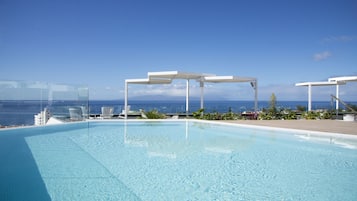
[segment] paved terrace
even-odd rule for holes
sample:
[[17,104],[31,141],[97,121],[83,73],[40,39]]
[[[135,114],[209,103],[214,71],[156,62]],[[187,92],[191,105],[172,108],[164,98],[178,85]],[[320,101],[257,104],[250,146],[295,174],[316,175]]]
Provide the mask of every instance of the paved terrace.
[[237,120],[231,121],[224,121],[227,122],[241,124],[252,125],[263,126],[294,129],[307,130],[326,132],[335,133],[348,134],[357,135],[357,122],[355,121],[330,120]]

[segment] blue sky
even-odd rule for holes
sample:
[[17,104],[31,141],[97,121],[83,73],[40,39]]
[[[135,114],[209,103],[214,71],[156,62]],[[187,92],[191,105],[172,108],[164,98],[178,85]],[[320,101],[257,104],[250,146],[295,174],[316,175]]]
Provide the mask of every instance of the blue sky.
[[[231,75],[255,77],[259,80],[259,100],[268,100],[273,92],[279,100],[307,100],[307,89],[303,87],[295,87],[295,83],[307,81],[323,81],[336,76],[357,75],[357,0],[310,0],[272,1],[224,0],[97,0],[0,0],[0,80],[18,80],[81,84],[89,85],[91,99],[121,99],[124,95],[124,80],[130,78],[145,78],[148,71],[166,71],[201,72],[222,75]],[[253,100],[253,91],[248,83],[236,84],[207,84],[205,89],[207,97],[242,100]],[[177,80],[172,85],[138,86],[131,86],[129,97],[141,96],[148,94],[166,97],[185,96],[185,80]],[[357,101],[357,81],[340,87],[342,100]],[[335,87],[315,87],[313,91],[313,100],[331,100],[329,95],[335,93]],[[191,97],[198,96],[198,84],[191,80]]]

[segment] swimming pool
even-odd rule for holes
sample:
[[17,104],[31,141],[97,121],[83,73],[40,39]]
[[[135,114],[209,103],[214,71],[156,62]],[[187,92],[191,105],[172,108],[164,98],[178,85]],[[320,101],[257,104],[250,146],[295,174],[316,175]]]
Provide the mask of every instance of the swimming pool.
[[353,137],[322,135],[291,130],[264,129],[236,125],[232,126],[192,120],[194,121],[98,121],[51,126],[0,130],[0,200],[340,200],[356,200],[357,196],[356,186],[357,182],[357,139]]

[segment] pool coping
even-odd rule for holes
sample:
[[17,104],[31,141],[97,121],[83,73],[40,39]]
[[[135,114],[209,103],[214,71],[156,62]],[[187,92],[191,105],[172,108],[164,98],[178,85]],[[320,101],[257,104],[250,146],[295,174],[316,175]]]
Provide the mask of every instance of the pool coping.
[[[265,121],[257,120],[231,120],[227,121],[223,120],[216,121],[212,120],[186,119],[122,119],[89,119],[85,121],[67,122],[63,124],[58,124],[38,126],[25,126],[4,128],[0,129],[0,130],[8,130],[30,128],[38,128],[43,127],[64,125],[81,123],[90,122],[143,122],[154,121],[177,122],[187,121],[196,122],[201,122],[213,124],[217,124],[234,126],[250,128],[254,128],[270,130],[279,130],[298,133],[321,135],[322,136],[331,136],[344,138],[357,139],[357,126],[357,122],[348,122],[336,120],[269,120]],[[331,122],[339,124],[352,125],[352,127],[344,130],[344,132],[334,131],[337,129],[331,129]],[[318,123],[323,126],[324,130],[312,129],[303,125],[307,122],[312,123]],[[352,133],[347,132],[350,130],[355,131],[356,133],[350,132]],[[299,121],[299,125],[295,124]],[[287,121],[289,125],[287,127]],[[299,126],[299,128],[296,127]]]
[[[258,120],[249,120],[235,121],[237,120],[231,121],[214,121],[210,120],[188,119],[129,119],[125,120],[121,119],[122,120],[114,119],[107,119],[105,120],[87,120],[90,122],[125,122],[180,122],[184,121],[199,122],[212,124],[225,125],[226,125],[249,128],[253,128],[265,130],[279,130],[296,133],[315,135],[324,136],[328,136],[338,138],[342,138],[357,139],[357,135],[353,134],[338,132],[332,132],[324,131],[312,130],[301,128],[290,128],[274,126],[253,124],[254,122],[256,123],[260,121]],[[301,121],[299,120],[291,120],[291,122],[296,121]],[[250,124],[244,123],[245,122],[250,122]],[[319,120],[311,120],[314,121],[321,121]],[[327,123],[329,122],[324,122]],[[357,122],[356,125],[357,127]]]

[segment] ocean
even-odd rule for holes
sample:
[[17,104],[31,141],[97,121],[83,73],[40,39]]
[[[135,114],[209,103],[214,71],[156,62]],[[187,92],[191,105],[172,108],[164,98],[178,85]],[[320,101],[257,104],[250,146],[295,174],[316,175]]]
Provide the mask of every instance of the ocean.
[[[34,125],[34,115],[38,113],[48,106],[48,102],[44,101],[24,100],[19,101],[0,101],[0,126],[25,125]],[[68,115],[68,107],[77,105],[85,106],[89,106],[89,114],[101,114],[101,106],[109,106],[114,107],[114,114],[119,114],[124,108],[124,100],[91,100],[88,102],[83,102],[79,103],[75,101],[67,101],[51,102],[50,111],[52,113]],[[135,110],[143,109],[144,111],[157,110],[162,113],[184,113],[186,105],[185,101],[153,101],[129,100],[130,110]],[[254,101],[213,101],[205,100],[204,105],[205,111],[210,112],[218,112],[222,113],[230,111],[237,113],[245,111],[254,111]],[[276,106],[279,108],[294,109],[298,106],[303,106],[307,108],[307,101],[277,101]],[[335,109],[335,103],[330,101],[314,101],[312,104],[312,109]],[[189,112],[197,111],[200,107],[200,100],[193,100],[189,102]],[[270,103],[269,101],[258,101],[258,109],[268,108]],[[348,104],[357,105],[357,102],[348,102]],[[345,108],[341,104],[340,108]]]

